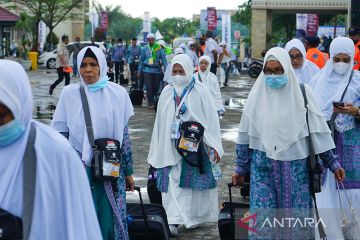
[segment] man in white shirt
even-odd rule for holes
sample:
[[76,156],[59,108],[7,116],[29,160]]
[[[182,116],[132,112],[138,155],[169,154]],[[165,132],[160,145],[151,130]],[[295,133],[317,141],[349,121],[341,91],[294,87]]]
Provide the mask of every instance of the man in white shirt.
[[206,39],[206,45],[205,49],[204,54],[205,55],[209,56],[211,59],[211,66],[210,71],[216,75],[217,66],[218,67],[219,67],[223,57],[223,55],[222,51],[219,47],[218,43],[213,39],[213,35],[211,31],[207,31],[205,35]]

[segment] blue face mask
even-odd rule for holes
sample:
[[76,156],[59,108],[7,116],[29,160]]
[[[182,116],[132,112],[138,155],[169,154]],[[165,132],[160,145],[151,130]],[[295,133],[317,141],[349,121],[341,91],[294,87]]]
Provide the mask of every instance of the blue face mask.
[[265,81],[266,85],[267,85],[271,88],[275,89],[279,89],[283,87],[287,84],[288,80],[288,77],[285,75],[265,75]]
[[92,84],[89,84],[87,85],[90,92],[95,92],[105,87],[108,83],[108,77],[106,76],[101,79],[100,79],[96,82]]
[[14,142],[18,139],[24,134],[25,130],[25,127],[17,120],[15,119],[4,125],[0,126],[0,147],[4,147]]

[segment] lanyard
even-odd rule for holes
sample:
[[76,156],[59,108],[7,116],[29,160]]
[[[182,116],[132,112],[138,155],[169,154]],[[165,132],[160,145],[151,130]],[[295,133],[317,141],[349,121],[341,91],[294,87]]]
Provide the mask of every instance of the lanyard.
[[[179,105],[177,107],[176,101],[176,97],[175,99],[175,116],[178,120],[180,117],[180,111],[183,104],[184,104],[187,97],[190,91],[191,91],[195,84],[195,79],[193,79],[188,86],[188,88],[186,92],[182,98],[182,99]],[[174,95],[176,96],[176,93],[174,88]]]

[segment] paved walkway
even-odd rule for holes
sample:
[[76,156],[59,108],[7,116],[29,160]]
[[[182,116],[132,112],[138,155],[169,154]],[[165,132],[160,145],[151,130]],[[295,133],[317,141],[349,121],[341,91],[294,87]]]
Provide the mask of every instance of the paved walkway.
[[[226,105],[226,115],[221,121],[223,144],[225,155],[222,160],[222,165],[223,179],[218,181],[219,204],[228,200],[227,183],[231,180],[231,176],[234,163],[235,153],[235,142],[237,135],[237,130],[245,100],[253,84],[254,80],[242,75],[241,77],[231,77],[229,87],[222,89],[223,98]],[[135,116],[131,118],[129,124],[133,150],[135,178],[136,185],[146,187],[148,166],[146,162],[155,117],[155,113],[151,110],[143,107],[135,107]],[[49,96],[48,91],[50,85],[57,77],[55,70],[39,70],[36,72],[28,72],[32,87],[34,96],[34,118],[37,118],[46,123],[49,124],[51,118],[60,93],[63,87],[63,83],[56,88],[53,96]],[[175,239],[219,239],[217,223],[206,224],[198,228],[190,230],[180,230],[179,234]],[[137,201],[137,196],[133,193],[128,193],[128,201]],[[239,194],[234,193],[234,197],[235,201],[240,201]],[[147,200],[146,188],[142,188],[144,198]],[[72,83],[80,81],[79,78],[72,78]]]

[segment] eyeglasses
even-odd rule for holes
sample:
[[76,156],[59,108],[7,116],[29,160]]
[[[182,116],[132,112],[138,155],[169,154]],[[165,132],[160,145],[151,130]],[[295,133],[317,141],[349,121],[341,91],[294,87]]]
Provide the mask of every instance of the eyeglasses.
[[275,70],[265,67],[263,70],[264,74],[266,75],[270,75],[274,74],[275,75],[280,75],[284,74],[284,70],[281,66],[281,68],[276,68]]
[[293,60],[299,60],[303,58],[303,55],[301,54],[294,55],[290,54],[289,55],[292,61]]

